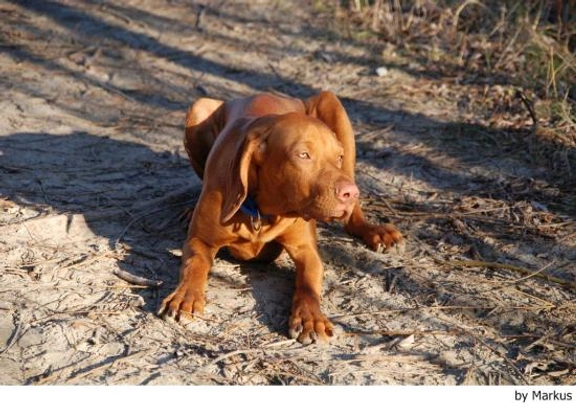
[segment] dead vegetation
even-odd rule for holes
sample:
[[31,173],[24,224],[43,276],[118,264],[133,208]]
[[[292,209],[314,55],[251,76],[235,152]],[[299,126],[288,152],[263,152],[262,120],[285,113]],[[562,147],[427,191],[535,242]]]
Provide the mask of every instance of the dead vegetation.
[[[376,43],[384,42],[383,55],[388,63],[397,63],[423,75],[431,75],[441,80],[449,88],[464,84],[467,90],[459,99],[458,106],[465,121],[502,129],[526,128],[531,123],[535,137],[572,149],[576,147],[576,55],[576,3],[570,0],[494,1],[383,1],[359,1],[344,2],[334,12],[339,22],[335,29],[340,31],[345,30],[348,36]],[[571,174],[572,155],[569,162],[566,155],[563,170]],[[557,161],[555,153],[547,149],[537,157],[547,156]]]
[[[550,2],[433,1],[315,2],[294,7],[290,2],[191,2],[159,1],[6,2],[1,5],[0,107],[0,384],[574,384],[576,380],[575,308],[576,248],[573,25],[570,12],[560,23]],[[203,94],[222,99],[267,90],[305,97],[321,89],[331,89],[343,99],[358,135],[358,178],[368,213],[375,220],[393,219],[408,237],[410,251],[402,258],[371,253],[332,224],[320,228],[320,246],[326,267],[324,309],[340,330],[332,345],[303,347],[285,338],[293,277],[291,262],[285,258],[269,266],[239,264],[220,255],[211,275],[206,316],[185,328],[160,320],[152,313],[177,280],[179,250],[185,231],[180,217],[201,189],[182,151],[181,128],[187,104]]]

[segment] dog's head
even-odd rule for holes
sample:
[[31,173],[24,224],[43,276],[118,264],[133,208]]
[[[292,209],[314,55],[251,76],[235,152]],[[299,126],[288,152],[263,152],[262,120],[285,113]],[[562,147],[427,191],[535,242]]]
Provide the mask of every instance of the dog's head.
[[345,220],[349,217],[360,193],[354,182],[343,173],[341,169],[344,150],[334,133],[320,120],[298,113],[256,118],[244,118],[234,123],[225,137],[230,141],[234,137],[233,152],[216,164],[226,164],[229,168],[227,177],[224,179],[222,221],[227,222],[236,213],[249,193],[254,197],[262,214],[299,217],[324,221]]

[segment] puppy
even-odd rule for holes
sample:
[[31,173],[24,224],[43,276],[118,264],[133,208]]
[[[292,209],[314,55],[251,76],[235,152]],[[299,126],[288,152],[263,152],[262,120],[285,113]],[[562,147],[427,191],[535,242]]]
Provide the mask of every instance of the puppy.
[[354,181],[355,143],[350,121],[340,101],[331,92],[323,92],[309,99],[302,100],[265,93],[226,102],[204,98],[193,104],[187,115],[184,143],[194,170],[203,181],[202,192],[193,213],[183,251],[180,281],[177,287],[161,304],[158,315],[180,320],[202,314],[205,306],[205,293],[209,271],[218,250],[225,246],[236,259],[272,261],[284,250],[296,264],[296,282],[289,322],[289,335],[302,343],[325,342],[333,335],[333,326],[320,309],[323,267],[317,248],[316,222],[341,221],[348,233],[361,239],[374,250],[403,249],[404,241],[398,230],[392,224],[376,225],[367,222],[358,201],[359,190]]

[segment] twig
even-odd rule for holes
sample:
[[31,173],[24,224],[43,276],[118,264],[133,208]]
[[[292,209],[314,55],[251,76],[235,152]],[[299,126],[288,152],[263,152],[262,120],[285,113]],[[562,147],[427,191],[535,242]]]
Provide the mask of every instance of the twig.
[[314,379],[305,375],[292,372],[284,371],[277,368],[275,368],[274,371],[274,376],[283,375],[281,376],[286,376],[302,380],[302,381],[307,382],[313,385],[323,385],[322,381],[318,379]]
[[512,361],[507,356],[507,355],[500,352],[495,348],[491,346],[480,337],[473,332],[473,327],[464,326],[458,322],[452,321],[454,320],[445,319],[443,320],[462,331],[465,334],[472,338],[480,344],[492,352],[501,359],[517,373],[520,378],[525,384],[529,384],[524,375]]
[[204,5],[200,5],[199,9],[196,14],[196,20],[194,25],[196,29],[201,29],[200,25],[202,24],[202,19],[205,14],[206,9]]
[[532,104],[525,94],[521,90],[517,90],[516,93],[516,97],[520,99],[528,111],[532,120],[533,124],[533,131],[536,131],[537,127],[537,118],[533,107]]
[[573,231],[563,236],[558,238],[557,241],[562,242],[564,242],[575,235],[576,235],[576,231]]
[[391,309],[370,311],[344,314],[338,314],[330,316],[330,319],[333,320],[366,315],[391,314],[413,311],[428,310],[437,310],[441,311],[448,310],[492,310],[501,308],[511,310],[534,310],[534,306],[498,306],[492,305],[488,306],[432,306],[412,307],[396,309]]
[[469,331],[461,327],[459,327],[464,333],[470,336],[483,346],[487,348],[495,354],[506,362],[518,375],[524,384],[526,385],[530,384],[518,367],[504,354],[500,352],[496,349],[492,347],[476,335]]
[[209,367],[225,360],[231,357],[239,355],[244,355],[262,353],[267,349],[285,345],[295,345],[295,340],[284,340],[271,343],[258,348],[239,350],[235,350],[224,354],[219,356],[204,366],[200,370],[206,371]]
[[508,264],[493,262],[489,262],[473,260],[469,261],[461,260],[445,261],[437,259],[433,259],[438,263],[455,267],[461,266],[464,267],[482,267],[492,269],[504,269],[528,275],[532,275],[536,277],[541,278],[568,288],[576,288],[576,283],[564,280],[553,276],[538,272],[535,272],[526,268],[516,266]]
[[518,293],[530,299],[538,301],[544,304],[540,307],[549,308],[547,309],[558,308],[555,304],[548,301],[533,294],[531,294],[519,289],[515,289],[516,293]]
[[454,14],[452,23],[453,27],[454,33],[456,33],[458,28],[458,21],[461,13],[467,6],[471,4],[480,6],[488,10],[486,6],[480,2],[476,0],[466,0],[457,8]]
[[556,264],[556,261],[551,261],[553,262],[548,263],[538,270],[518,279],[516,279],[509,281],[502,281],[502,283],[519,283],[532,277],[535,277],[550,267]]
[[237,350],[221,355],[203,367],[202,370],[205,370],[211,366],[223,361],[228,358],[239,355],[245,355],[258,352],[261,352],[261,349],[249,349],[245,350]]
[[[149,352],[149,348],[126,355],[121,354],[111,358],[103,360],[103,361],[97,364],[89,366],[86,370],[82,369],[73,373],[66,381],[68,384],[81,378],[86,378],[94,374],[95,372],[109,369],[116,365],[125,363],[130,360],[139,359]],[[47,376],[38,381],[36,384],[43,385],[51,383],[60,376],[62,375],[62,372],[58,372]]]
[[122,270],[118,268],[113,269],[113,274],[117,276],[121,279],[133,285],[143,286],[144,287],[157,288],[162,287],[163,281],[159,280],[153,280],[131,274],[126,271]]
[[[98,290],[121,289],[140,288],[144,289],[149,287],[148,286],[128,285],[123,284],[105,285],[100,285],[96,286],[90,285],[69,285],[65,286],[61,285],[56,286],[43,284],[43,285],[35,288],[31,288],[26,290],[28,294],[29,293],[41,291],[46,290],[46,287],[50,287],[54,290],[64,290],[71,289],[75,290],[84,289],[88,289],[91,291]],[[22,291],[22,287],[13,287],[11,288],[7,288],[0,290],[0,294],[3,293],[7,293],[17,291]]]
[[37,174],[36,170],[34,170],[34,174],[36,182],[39,184],[43,199],[48,205],[52,205],[52,203],[50,199],[48,198],[44,184],[42,180]]
[[566,348],[576,349],[576,344],[572,344],[561,341],[555,340],[542,335],[532,334],[516,334],[514,335],[504,335],[499,338],[506,339],[534,339],[539,340],[544,338],[548,342],[552,344],[557,345],[561,347]]
[[398,212],[389,204],[386,198],[383,198],[382,201],[386,206],[392,213],[396,218],[398,216]]
[[108,13],[116,17],[121,20],[127,25],[133,24],[133,21],[127,16],[125,14],[113,9],[114,8],[109,7],[105,7],[106,13]]
[[21,321],[17,321],[15,330],[11,336],[10,339],[6,345],[1,351],[0,349],[0,355],[5,353],[6,352],[15,344],[18,339],[22,327],[22,323]]
[[122,239],[131,226],[135,223],[148,216],[150,216],[164,211],[168,209],[169,208],[164,207],[162,208],[156,209],[142,214],[134,217],[130,220],[116,239],[113,244],[115,249],[118,249],[120,243]]
[[353,331],[342,333],[348,335],[377,335],[391,337],[408,337],[412,335],[418,336],[429,335],[453,335],[457,333],[454,331],[428,330],[369,330],[365,331]]

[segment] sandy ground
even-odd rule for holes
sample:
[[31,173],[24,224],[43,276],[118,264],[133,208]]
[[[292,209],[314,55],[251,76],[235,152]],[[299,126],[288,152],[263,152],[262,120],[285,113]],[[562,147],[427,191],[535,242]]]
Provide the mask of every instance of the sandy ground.
[[[515,112],[526,124],[499,127],[477,111],[479,88],[493,101],[507,89],[506,84],[481,84],[425,74],[428,67],[415,60],[399,64],[385,47],[340,38],[319,10],[300,1],[297,9],[279,1],[190,2],[181,0],[49,1],[4,1],[0,3],[0,363],[0,384],[202,384],[437,385],[576,384],[576,194],[572,171],[576,169],[575,149],[530,133],[530,118],[520,105]],[[154,313],[159,303],[176,285],[185,225],[179,218],[199,194],[200,183],[189,166],[181,143],[186,106],[202,95],[223,99],[272,90],[302,98],[325,88],[341,96],[357,131],[359,184],[367,212],[374,221],[392,219],[408,238],[408,250],[402,257],[377,254],[346,235],[337,224],[320,227],[320,248],[326,267],[323,308],[339,330],[329,346],[301,346],[286,335],[294,272],[290,260],[282,259],[272,265],[244,265],[219,256],[210,277],[206,318],[186,328],[160,320]],[[115,275],[118,270],[163,283],[159,288],[136,287]]]

